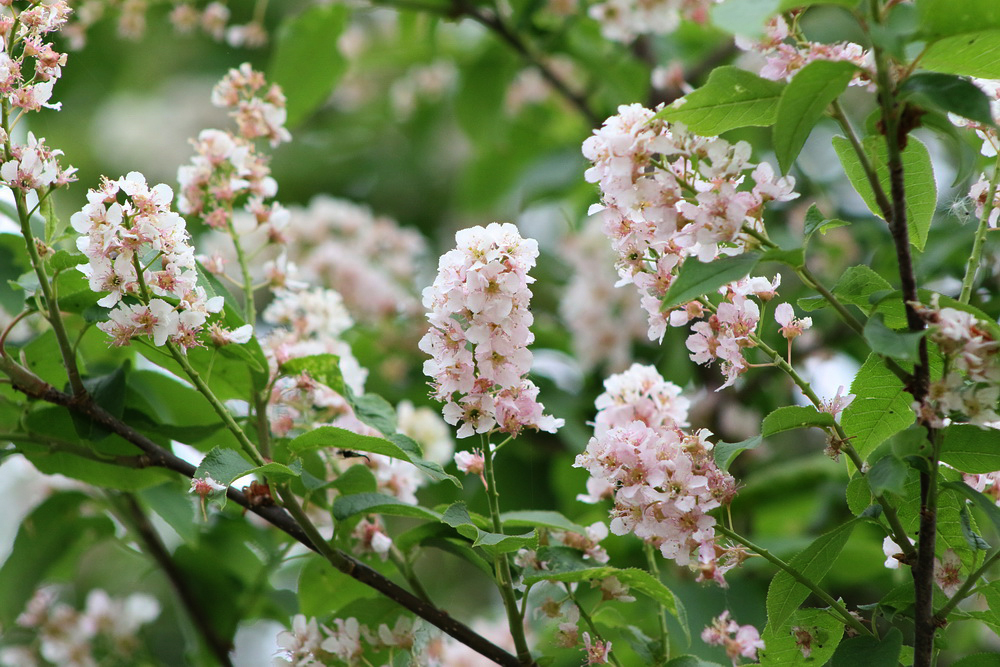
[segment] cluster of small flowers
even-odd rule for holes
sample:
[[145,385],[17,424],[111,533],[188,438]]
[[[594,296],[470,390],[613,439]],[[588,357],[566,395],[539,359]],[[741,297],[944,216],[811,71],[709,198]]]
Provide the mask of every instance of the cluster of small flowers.
[[[1000,149],[1000,137],[997,132],[996,127],[961,117],[953,113],[949,113],[949,118],[955,126],[973,129],[982,141],[981,154],[988,157],[995,157]],[[990,180],[984,172],[971,187],[968,196],[974,206],[977,219],[982,218],[987,202]],[[989,100],[993,120],[1000,118],[1000,80],[995,80],[972,78],[973,83],[979,87]],[[996,229],[1000,218],[1000,188],[989,205],[990,210],[987,220],[989,227]]]
[[[256,18],[244,25],[230,25],[231,10],[222,2],[212,1],[199,8],[197,2],[181,1],[175,4],[169,15],[169,20],[178,33],[187,34],[199,29],[217,41],[224,41],[231,46],[253,48],[265,45],[269,38],[263,25]],[[116,25],[118,36],[130,40],[139,40],[145,35],[147,26],[147,14],[151,0],[71,0],[76,9],[74,15],[63,31],[72,50],[81,50],[86,46],[88,30],[112,12],[117,12]]]
[[[949,548],[944,551],[942,558],[934,557],[934,577],[937,584],[946,595],[953,596],[961,586],[963,580],[962,575],[962,563],[960,558],[953,549]],[[883,552],[886,557],[884,566],[889,569],[899,569],[901,564],[906,562],[901,547],[888,535],[883,541]],[[908,538],[911,544],[915,544],[913,539]]]
[[554,433],[564,422],[543,413],[543,406],[537,402],[538,387],[525,377],[531,366],[533,356],[526,347],[535,339],[529,328],[533,320],[529,307],[531,277],[527,275],[538,254],[537,243],[531,239],[522,239],[515,225],[492,223],[486,227],[473,227],[456,233],[457,248],[441,256],[438,275],[432,285],[423,291],[423,301],[431,325],[418,347],[432,358],[424,362],[424,373],[431,377],[435,398],[445,402],[444,416],[449,425],[461,424],[457,434],[459,438],[496,429],[516,436],[524,426]]
[[769,201],[787,201],[797,197],[792,177],[777,178],[768,163],[759,164],[750,175],[755,185],[749,190],[738,190],[749,168],[750,146],[745,141],[732,144],[720,138],[701,137],[688,132],[682,124],[671,124],[655,118],[655,113],[637,104],[623,106],[583,143],[583,153],[594,165],[585,173],[586,181],[600,184],[603,204],[592,206],[591,212],[604,211],[604,230],[618,256],[619,285],[634,283],[640,292],[642,305],[648,315],[650,340],[662,340],[670,316],[659,307],[681,263],[691,255],[707,263],[721,254],[738,254],[745,249],[746,238],[741,232],[744,226],[762,231],[763,206]]
[[111,598],[104,590],[92,589],[87,596],[84,610],[80,611],[58,600],[56,590],[49,588],[41,588],[35,592],[26,609],[17,619],[17,626],[37,632],[38,641],[30,645],[11,645],[0,650],[0,663],[6,665],[39,664],[41,659],[57,665],[95,666],[101,663],[94,656],[95,645],[99,645],[121,659],[131,655],[138,646],[137,632],[141,626],[159,617],[160,607],[155,598],[141,593],[133,594],[124,599]]
[[861,69],[852,81],[852,85],[869,85],[874,77],[869,74],[873,66],[871,53],[858,44],[850,42],[827,44],[791,38],[789,27],[783,16],[779,15],[769,20],[766,25],[764,38],[760,42],[737,36],[736,45],[743,50],[761,53],[766,61],[759,73],[761,77],[775,81],[789,80],[801,69],[812,62],[820,60],[833,61],[845,61],[855,64]]
[[[219,312],[223,306],[222,296],[209,298],[204,288],[198,286],[194,251],[190,243],[184,219],[170,209],[173,192],[169,186],[162,184],[149,188],[142,173],[133,172],[116,180],[105,179],[99,189],[87,192],[88,203],[70,218],[72,226],[80,235],[76,246],[88,257],[88,264],[77,267],[88,277],[92,291],[107,293],[97,304],[111,309],[108,321],[96,325],[111,337],[115,346],[129,345],[134,336],[149,336],[155,345],[161,346],[169,340],[184,350],[203,345],[198,336],[210,314]],[[232,342],[246,342],[251,332],[245,327],[233,332],[218,331]],[[140,303],[130,304],[122,300],[126,296],[135,297]],[[177,306],[157,296],[176,300]],[[154,270],[154,262],[159,262],[159,270]]]
[[724,611],[720,616],[713,620],[712,624],[704,629],[701,634],[701,638],[706,644],[723,646],[734,667],[739,664],[741,656],[753,660],[757,660],[757,651],[765,648],[765,644],[761,639],[758,630],[751,625],[741,626],[729,617],[729,611]]
[[915,407],[925,422],[936,427],[946,426],[948,419],[986,426],[998,421],[997,402],[1000,397],[1000,344],[974,314],[948,307],[940,307],[935,298],[929,307],[921,306],[918,310],[931,328],[928,338],[936,344],[949,362],[949,373],[932,383],[924,405]]
[[587,485],[590,496],[580,498],[592,501],[611,493],[614,499],[610,531],[620,536],[630,532],[659,548],[664,557],[699,571],[698,580],[713,580],[725,586],[724,573],[741,562],[741,550],[724,548],[716,544],[715,519],[707,513],[730,502],[735,494],[735,480],[716,466],[708,437],[712,434],[705,429],[693,434],[685,432],[688,402],[679,395],[679,388],[663,379],[655,369],[636,364],[626,372],[610,377],[605,383],[606,392],[597,398],[598,413],[595,422],[595,435],[573,465],[586,468],[596,483]]
[[640,35],[648,34],[661,35],[673,32],[678,26],[682,18],[699,23],[707,23],[710,6],[722,0],[655,0],[651,2],[634,0],[607,0],[591,6],[588,12],[589,16],[600,23],[602,35],[611,41],[630,42]]
[[290,207],[290,225],[282,232],[280,241],[286,243],[288,257],[296,263],[301,278],[311,284],[323,284],[340,292],[348,308],[362,323],[379,324],[399,316],[414,317],[421,311],[415,277],[421,273],[426,246],[423,236],[387,217],[374,215],[370,209],[352,202],[323,195],[313,197],[307,207]]
[[[59,109],[61,105],[49,103],[55,81],[61,77],[62,68],[66,63],[67,55],[54,49],[51,43],[45,41],[47,35],[62,29],[72,11],[64,0],[57,0],[49,4],[37,3],[15,15],[5,13],[0,16],[0,32],[5,42],[3,51],[0,55],[0,92],[11,106],[26,111],[36,111],[43,107]],[[28,57],[34,61],[33,67],[29,64]],[[2,3],[9,7],[11,2]]]
[[[321,425],[332,425],[364,435],[380,437],[384,435],[359,420],[345,397],[304,372],[292,377],[280,376],[281,365],[292,359],[322,354],[336,355],[345,384],[354,395],[363,395],[368,372],[355,358],[349,345],[340,336],[354,324],[339,294],[330,289],[314,288],[310,290],[277,290],[275,299],[262,313],[263,320],[275,328],[260,342],[269,363],[273,386],[268,407],[269,422],[274,433],[282,437],[294,430],[305,432]],[[392,495],[407,503],[416,503],[415,492],[427,479],[410,463],[377,454],[341,461],[335,452],[330,452],[331,464],[367,465],[374,473],[379,491]],[[447,461],[454,449],[446,427],[430,408],[415,408],[411,405],[400,405],[397,429],[413,438],[439,463]]]
[[[333,664],[336,660],[351,665],[359,664],[365,652],[364,641],[372,651],[394,650],[411,651],[415,660],[427,649],[428,631],[421,620],[401,616],[392,628],[383,623],[374,631],[360,624],[356,618],[334,619],[332,627],[320,625],[315,618],[307,618],[299,613],[292,620],[291,629],[279,632],[276,642],[280,650],[273,664],[277,667]],[[415,664],[428,664],[418,660]]]
[[617,275],[612,266],[614,259],[600,226],[599,218],[593,217],[581,232],[569,238],[562,245],[564,258],[572,265],[574,272],[560,303],[560,316],[571,334],[574,357],[586,372],[602,365],[606,370],[616,372],[624,369],[632,358],[632,343],[645,337],[646,325],[637,294],[630,290],[620,290],[613,287]]
[[212,228],[227,231],[231,228],[237,202],[244,200],[241,208],[252,216],[257,226],[266,228],[268,238],[279,239],[289,220],[288,211],[275,202],[265,203],[277,194],[277,184],[270,174],[267,157],[256,151],[253,141],[258,138],[267,138],[272,147],[290,139],[290,135],[283,126],[285,119],[284,98],[277,86],[272,84],[261,98],[257,96],[265,84],[262,74],[243,64],[237,69],[231,69],[213,90],[212,101],[215,106],[231,109],[239,128],[239,134],[213,129],[204,129],[193,143],[196,153],[191,164],[179,167],[177,176],[180,187],[177,209],[184,215],[200,216]]

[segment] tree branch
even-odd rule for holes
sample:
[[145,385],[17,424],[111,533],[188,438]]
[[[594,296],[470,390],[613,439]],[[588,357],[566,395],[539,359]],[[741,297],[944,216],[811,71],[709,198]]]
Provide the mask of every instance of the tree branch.
[[[109,413],[86,396],[78,398],[60,391],[10,359],[0,357],[0,371],[10,377],[14,388],[33,398],[63,406],[117,434],[143,451],[150,465],[170,469],[188,478],[193,478],[197,468],[164,449],[147,437]],[[338,570],[375,590],[484,656],[505,667],[521,667],[521,662],[514,656],[500,648],[442,610],[425,602],[380,573],[342,551],[329,547],[337,557],[330,562]],[[317,553],[322,550],[312,541],[299,523],[282,507],[253,505],[237,488],[229,487],[226,492],[228,498],[254,513]]]

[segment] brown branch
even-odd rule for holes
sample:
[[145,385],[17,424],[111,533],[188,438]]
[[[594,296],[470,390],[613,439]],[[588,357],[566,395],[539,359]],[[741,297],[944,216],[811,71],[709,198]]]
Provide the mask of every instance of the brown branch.
[[123,493],[119,495],[125,520],[142,542],[144,549],[153,559],[168,578],[189,615],[193,624],[219,663],[225,667],[233,667],[229,655],[232,645],[220,636],[196,598],[184,575],[178,567],[144,512],[132,494]]
[[[0,371],[10,377],[14,388],[33,398],[63,406],[118,435],[141,450],[151,466],[163,467],[193,479],[196,467],[166,450],[138,431],[109,413],[86,396],[78,398],[58,390],[9,358],[0,358]],[[442,610],[425,602],[380,573],[342,551],[325,546],[336,554],[336,559],[328,559],[339,571],[372,588],[487,658],[505,667],[521,667],[522,663],[514,656],[500,648]],[[226,492],[228,498],[264,519],[317,553],[322,553],[323,549],[312,542],[300,524],[280,506],[258,506],[251,503],[241,491],[229,486]]]

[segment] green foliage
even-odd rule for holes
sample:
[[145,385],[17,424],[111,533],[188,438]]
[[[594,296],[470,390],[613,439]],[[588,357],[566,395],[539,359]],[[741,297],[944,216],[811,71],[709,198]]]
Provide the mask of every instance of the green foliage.
[[658,113],[657,117],[672,122],[683,122],[691,131],[706,136],[713,136],[737,128],[752,126],[769,126],[775,122],[777,115],[776,104],[781,97],[785,84],[767,80],[735,67],[721,67],[712,71],[707,81],[702,87],[680,99]]
[[842,642],[834,655],[830,664],[834,667],[847,667],[862,664],[872,667],[898,667],[903,638],[902,634],[897,628],[892,628],[881,639],[865,636],[852,638]]
[[[937,202],[937,188],[930,156],[926,148],[919,140],[910,135],[901,156],[904,172],[904,185],[906,193],[906,214],[910,243],[919,250],[924,249]],[[865,173],[860,160],[847,139],[838,135],[833,140],[833,146],[851,183],[874,215],[883,217],[871,185]],[[887,161],[888,157],[884,137],[870,136],[863,140],[863,149],[868,160],[874,169],[882,190],[887,196],[890,191]]]
[[[788,564],[813,582],[820,582],[833,565],[860,520],[856,519],[847,522],[815,540],[810,546],[790,560]],[[789,626],[790,618],[810,593],[809,589],[782,569],[775,576],[768,589],[767,598],[768,627],[772,633],[781,634],[783,629]]]
[[926,69],[949,74],[990,78],[1000,78],[1000,30],[992,29],[965,33],[939,39],[930,44],[924,54],[920,64]]
[[786,406],[773,411],[764,418],[762,425],[762,436],[766,438],[781,432],[795,429],[812,427],[833,428],[834,420],[831,414],[818,411],[814,406]]
[[505,553],[514,552],[522,548],[531,549],[536,548],[538,543],[537,536],[534,532],[517,535],[509,535],[483,530],[473,519],[469,513],[464,502],[457,502],[447,508],[441,518],[444,523],[454,528],[463,536],[473,541],[472,547],[482,546],[490,548],[498,553]]
[[905,389],[902,383],[883,363],[876,355],[870,355],[856,375],[850,390],[856,397],[843,412],[841,422],[855,449],[864,458],[888,437],[902,430],[914,422],[915,417],[911,409],[912,397]]
[[663,299],[661,310],[665,310],[690,301],[704,294],[712,294],[721,286],[744,277],[750,273],[760,259],[759,253],[744,253],[706,263],[690,259],[684,262],[676,279],[671,285]]
[[[802,609],[795,612],[788,623],[783,626],[784,631],[777,630],[769,625],[761,637],[767,647],[758,653],[762,667],[781,665],[785,666],[800,665],[822,665],[832,656],[839,645],[844,634],[844,624],[825,609]],[[809,640],[800,639],[797,643],[796,630],[802,634],[808,633]],[[804,653],[803,644],[808,642],[809,653],[808,658]]]
[[918,357],[918,345],[921,338],[925,335],[927,331],[911,332],[897,332],[885,325],[885,313],[878,312],[872,315],[867,321],[864,328],[864,336],[872,351],[876,354],[906,361],[915,361]]
[[935,73],[917,73],[907,78],[900,87],[900,92],[922,106],[946,113],[950,112],[985,125],[994,125],[989,100],[983,91],[966,79],[957,76]]
[[347,62],[337,47],[337,38],[345,27],[349,12],[345,5],[317,5],[288,20],[279,33],[274,55],[272,59],[269,79],[281,86],[287,100],[287,124],[291,127],[298,125],[328,97],[347,67]]
[[953,424],[940,431],[941,443],[940,460],[964,472],[979,474],[1000,470],[1000,431],[969,424]]
[[852,63],[817,60],[800,70],[786,87],[781,96],[773,129],[773,142],[776,155],[783,172],[787,173],[804,145],[814,126],[826,112],[829,105],[841,95],[858,70]]
[[763,441],[762,436],[752,436],[752,437],[736,443],[718,442],[713,449],[713,454],[716,465],[724,471],[728,471],[729,467],[738,455],[744,451],[758,447]]
[[442,515],[431,510],[404,502],[395,497],[379,493],[357,493],[359,494],[339,496],[335,501],[333,508],[333,516],[335,520],[341,521],[359,514],[377,514],[403,516],[434,521],[442,521]]

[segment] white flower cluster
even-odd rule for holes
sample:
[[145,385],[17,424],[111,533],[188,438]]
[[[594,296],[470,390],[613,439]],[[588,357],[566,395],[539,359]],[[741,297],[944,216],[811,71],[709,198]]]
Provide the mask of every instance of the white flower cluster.
[[707,23],[709,7],[722,0],[606,0],[591,6],[588,12],[591,17],[600,23],[602,35],[611,41],[630,42],[640,35],[650,34],[661,35],[673,32],[678,26],[682,18],[699,23]]
[[[219,312],[224,305],[222,297],[209,298],[204,288],[198,286],[194,251],[190,243],[184,219],[170,209],[173,193],[169,185],[159,184],[150,189],[142,173],[132,172],[125,177],[115,180],[105,179],[100,189],[88,191],[88,203],[71,217],[71,224],[80,235],[76,245],[88,257],[88,264],[78,267],[88,278],[92,291],[107,293],[97,304],[112,309],[108,320],[96,326],[111,336],[114,345],[129,345],[134,336],[147,335],[158,347],[170,341],[185,350],[202,344],[198,336],[210,314]],[[251,332],[245,327],[229,334],[233,342],[246,342]],[[133,304],[122,300],[132,296]]]
[[253,143],[256,138],[267,138],[273,147],[291,139],[290,135],[283,125],[285,119],[284,98],[278,86],[272,85],[262,97],[256,96],[265,84],[263,75],[244,64],[238,69],[231,70],[213,90],[212,101],[217,106],[231,108],[239,128],[239,134],[213,129],[202,130],[194,144],[196,154],[190,165],[181,166],[177,171],[180,190],[178,209],[182,214],[200,216],[212,228],[227,231],[232,224],[232,216],[238,200],[246,199],[241,208],[253,216],[257,225],[268,227],[268,237],[278,237],[289,221],[288,212],[276,202],[266,203],[277,194],[277,184],[270,174],[267,157],[257,152]]
[[598,413],[595,422],[595,435],[573,465],[587,469],[595,483],[588,483],[589,495],[580,498],[591,501],[610,495],[615,499],[610,530],[617,535],[631,533],[658,548],[664,557],[699,571],[699,580],[714,580],[725,586],[724,573],[741,562],[741,552],[724,548],[716,543],[715,520],[708,512],[730,502],[735,494],[735,480],[716,466],[712,453],[711,433],[703,429],[693,434],[685,432],[688,401],[680,396],[679,388],[663,379],[654,368],[636,364],[624,373],[609,377],[605,382],[606,392],[597,398]]
[[[426,629],[421,620],[401,616],[391,628],[383,622],[374,631],[360,624],[356,618],[334,619],[332,627],[320,625],[315,618],[309,618],[299,613],[292,620],[291,629],[279,632],[276,642],[280,650],[273,663],[276,667],[322,665],[337,663],[356,664],[366,654],[365,643],[370,651],[379,651],[395,649],[410,651],[414,657],[430,658],[423,654],[426,647]],[[413,664],[441,664],[433,661],[429,663],[421,661]]]
[[456,233],[457,248],[441,256],[438,275],[432,285],[424,290],[423,299],[431,326],[418,347],[432,357],[424,363],[424,373],[431,377],[435,398],[445,402],[444,417],[449,424],[461,424],[457,434],[460,438],[497,429],[516,436],[524,426],[553,432],[565,422],[543,414],[543,406],[537,401],[538,387],[525,377],[531,367],[533,357],[527,346],[535,339],[529,328],[534,319],[528,307],[531,295],[528,285],[535,280],[527,275],[539,253],[535,240],[522,238],[515,225],[492,223],[486,227],[473,227]]
[[156,619],[161,611],[156,598],[138,592],[123,599],[113,598],[101,589],[92,589],[87,596],[84,610],[80,611],[58,600],[55,589],[43,588],[38,590],[15,622],[20,627],[37,632],[38,641],[30,645],[9,645],[0,650],[0,665],[36,665],[42,659],[56,665],[78,665],[82,667],[95,667],[101,663],[94,654],[95,644],[110,647],[116,660],[127,659],[138,646],[137,632],[141,626]]
[[986,426],[998,421],[997,404],[1000,393],[1000,344],[974,314],[953,308],[940,306],[934,301],[931,306],[918,309],[931,328],[928,338],[935,343],[948,361],[948,374],[932,383],[925,404],[916,407],[926,422],[937,427],[943,427],[950,421],[971,423]]
[[421,257],[426,253],[426,244],[422,236],[414,230],[403,227],[387,217],[374,215],[370,209],[352,202],[323,195],[313,197],[307,207],[290,207],[291,219],[280,240],[287,244],[288,257],[296,263],[301,278],[313,284],[323,284],[341,293],[348,308],[361,322],[379,324],[401,315],[413,317],[421,311],[415,279],[422,269]]

